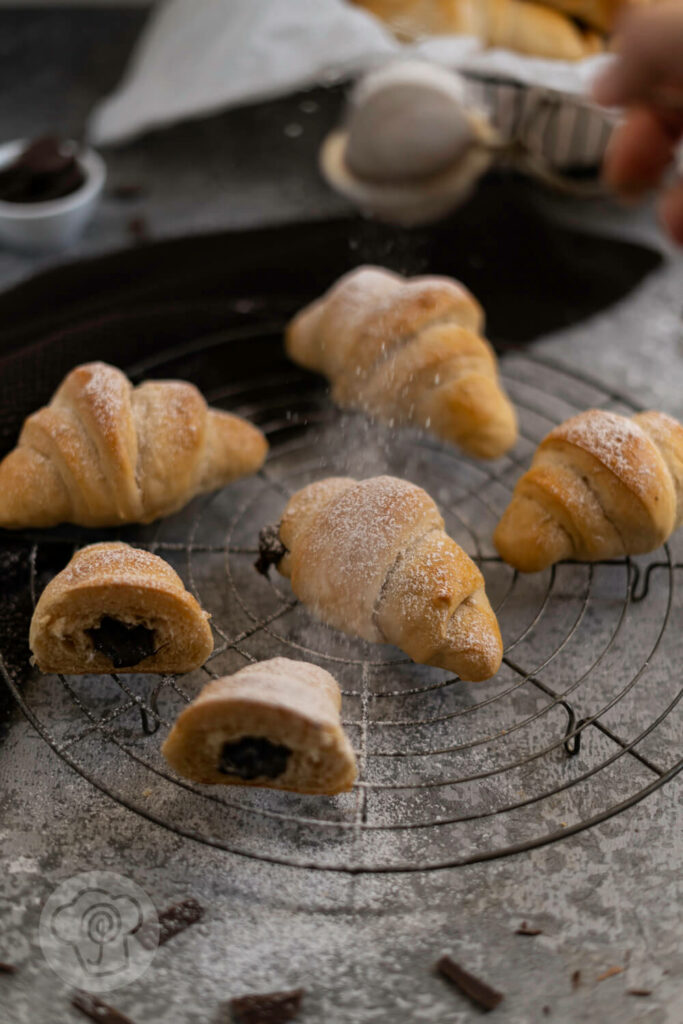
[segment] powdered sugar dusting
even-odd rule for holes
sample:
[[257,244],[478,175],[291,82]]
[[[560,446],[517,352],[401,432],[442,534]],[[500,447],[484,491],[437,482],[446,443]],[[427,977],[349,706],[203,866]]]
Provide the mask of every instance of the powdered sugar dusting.
[[567,421],[552,431],[547,437],[567,441],[585,450],[595,457],[627,486],[641,495],[648,495],[658,483],[658,477],[661,461],[658,451],[642,429],[630,419],[615,413],[602,410],[590,410]]
[[[425,632],[432,631],[435,645],[474,653],[483,661],[496,665],[501,653],[500,636],[493,626],[491,610],[484,592],[484,580],[478,568],[444,531],[433,530],[410,558],[410,587],[401,588],[401,607],[407,621],[415,622],[423,620]],[[457,613],[461,607],[469,610],[462,629],[458,628]],[[394,571],[405,572],[400,560]]]
[[162,573],[170,581],[182,586],[177,575],[170,565],[153,553],[118,542],[106,543],[89,545],[78,551],[56,579],[68,584],[99,577],[98,582],[115,579],[122,580],[131,585],[148,584],[152,575],[157,577]]
[[82,386],[82,393],[97,420],[104,423],[116,423],[122,417],[127,393],[131,387],[124,374],[116,368],[101,362],[94,362],[79,369],[88,372],[88,379]]
[[340,574],[359,582],[376,577],[378,561],[382,563],[388,552],[392,551],[406,534],[409,523],[419,524],[426,513],[433,526],[441,521],[438,510],[425,491],[403,480],[388,476],[382,476],[361,482],[355,487],[344,492],[337,501],[332,502],[325,512],[323,530],[313,532],[311,539],[313,548],[324,547],[338,552]]

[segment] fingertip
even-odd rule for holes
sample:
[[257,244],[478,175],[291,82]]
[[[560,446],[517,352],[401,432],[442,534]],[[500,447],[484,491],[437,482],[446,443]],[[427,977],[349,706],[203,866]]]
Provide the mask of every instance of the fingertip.
[[663,194],[659,207],[660,218],[666,230],[677,244],[683,245],[683,180]]
[[622,95],[621,74],[617,65],[612,65],[595,79],[592,84],[591,93],[593,100],[600,105],[606,107],[612,107],[619,106],[622,102]]
[[621,193],[634,196],[641,195],[657,184],[673,156],[673,148],[671,140],[654,114],[645,108],[633,108],[626,120],[615,129],[608,145],[604,165],[604,179],[609,186]]

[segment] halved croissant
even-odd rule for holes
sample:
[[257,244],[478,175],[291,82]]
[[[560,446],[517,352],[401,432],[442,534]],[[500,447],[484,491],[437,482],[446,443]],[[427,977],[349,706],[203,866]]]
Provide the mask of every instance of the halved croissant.
[[185,381],[149,381],[135,387],[119,369],[99,361],[79,366],[67,375],[49,404],[26,419],[16,447],[0,464],[0,528],[49,527],[66,521],[85,526],[109,526],[135,522],[145,523],[178,510],[196,495],[222,487],[231,480],[258,471],[264,460],[268,445],[260,430],[238,417],[209,407],[198,390]]
[[377,267],[360,267],[341,278],[325,295],[301,311],[289,324],[286,335],[287,354],[298,364],[325,375],[332,383],[332,398],[343,408],[359,408],[391,423],[423,426],[441,438],[458,443],[466,452],[485,458],[497,458],[514,445],[518,434],[515,410],[499,384],[496,357],[489,343],[479,334],[483,321],[482,307],[462,285],[445,277],[405,278]]
[[522,572],[536,572],[564,559],[593,561],[649,552],[660,546],[683,521],[683,427],[674,419],[660,412],[645,412],[629,418],[611,412],[589,409],[557,427],[541,442],[528,472],[517,482],[511,502],[495,530],[494,541],[503,559]]
[[265,787],[314,794],[337,794],[351,789],[357,773],[354,752],[340,722],[341,694],[337,682],[327,671],[313,664],[282,658],[276,658],[240,669],[235,675],[210,681],[191,704],[181,712],[162,748],[163,754],[174,769],[185,777],[202,783]]
[[169,564],[155,554],[116,541],[90,545],[78,551],[63,570],[51,580],[41,595],[31,621],[29,643],[38,667],[44,672],[83,674],[104,672],[175,673],[187,672],[204,664],[213,649],[213,637],[208,622],[209,618]]
[[330,478],[310,485],[295,494],[286,506],[278,533],[286,553],[278,562],[278,570],[290,579],[295,594],[324,622],[367,640],[395,644],[417,662],[443,667],[470,681],[486,679],[498,672],[502,656],[502,645],[498,623],[485,594],[484,579],[474,562],[444,531],[444,522],[432,498],[422,489],[397,477],[381,476],[359,482],[349,478]]

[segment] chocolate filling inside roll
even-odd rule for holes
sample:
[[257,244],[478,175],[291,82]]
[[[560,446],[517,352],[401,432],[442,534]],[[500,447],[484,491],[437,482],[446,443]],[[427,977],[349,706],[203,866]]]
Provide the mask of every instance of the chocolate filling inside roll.
[[143,625],[130,625],[105,615],[96,628],[85,630],[96,650],[110,659],[115,669],[134,666],[156,653],[155,632]]
[[276,778],[284,772],[287,766],[288,759],[292,752],[287,746],[275,744],[265,737],[245,736],[234,742],[227,742],[223,745],[217,771],[227,775],[235,775],[244,780],[252,780],[259,777]]

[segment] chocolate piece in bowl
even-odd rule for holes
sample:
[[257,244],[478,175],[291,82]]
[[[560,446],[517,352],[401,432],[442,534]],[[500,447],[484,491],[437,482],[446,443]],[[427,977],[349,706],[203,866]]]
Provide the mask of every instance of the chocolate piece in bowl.
[[29,203],[46,202],[73,194],[84,184],[86,176],[79,162],[75,145],[51,136],[45,136],[32,141],[9,165],[0,171],[0,200],[15,203]]

